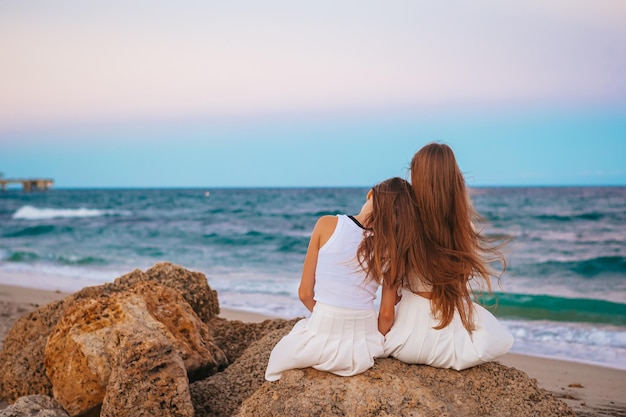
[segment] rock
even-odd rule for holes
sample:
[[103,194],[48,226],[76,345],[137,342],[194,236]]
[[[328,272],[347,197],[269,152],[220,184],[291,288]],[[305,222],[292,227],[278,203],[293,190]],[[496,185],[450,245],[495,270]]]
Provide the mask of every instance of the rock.
[[175,351],[167,337],[162,333],[146,344],[144,337],[128,328],[118,332],[119,343],[114,352],[115,357],[99,417],[157,416],[162,417],[194,417],[194,411],[189,391],[189,386],[184,364],[180,355]]
[[5,409],[0,411],[0,417],[68,417],[68,415],[58,403],[52,398],[42,395],[32,395],[19,398],[16,402]]
[[256,342],[272,330],[282,329],[286,328],[290,330],[293,326],[300,318],[288,320],[280,319],[266,320],[260,323],[248,323],[237,320],[228,320],[218,317],[214,317],[209,323],[215,344],[226,354],[229,363],[234,363],[251,344]]
[[217,291],[211,289],[208,284],[206,276],[201,273],[188,270],[178,265],[165,262],[161,262],[156,264],[151,268],[143,272],[137,270],[118,278],[114,281],[113,285],[124,286],[129,286],[139,281],[153,281],[174,289],[181,293],[202,321],[207,322],[220,313]]
[[9,330],[21,316],[38,308],[40,306],[34,303],[5,301],[0,300],[0,351],[2,351],[4,339]]
[[378,359],[373,367],[362,374],[347,378],[309,368],[285,372],[280,380],[275,382],[266,382],[249,398],[243,402],[236,416],[240,417],[337,415],[361,417],[376,416],[418,416],[431,417],[496,416],[576,416],[571,409],[552,394],[538,387],[536,381],[517,369],[507,367],[495,362],[487,363],[462,371],[434,368],[422,365],[408,365],[394,359]]
[[77,302],[67,308],[50,335],[45,349],[44,360],[47,375],[52,384],[53,397],[73,416],[82,414],[102,405],[102,415],[126,416],[137,410],[157,409],[159,415],[194,415],[189,395],[187,374],[193,379],[213,374],[227,365],[226,356],[212,341],[209,330],[179,293],[173,289],[152,281],[138,281],[122,292],[113,292]]
[[[296,321],[273,320],[255,324],[213,319],[215,341],[235,360],[237,343],[248,344],[248,348],[224,371],[190,385],[191,395],[197,417],[256,416],[305,416],[312,415],[379,416],[480,416],[488,415],[511,416],[539,415],[544,416],[574,416],[573,410],[550,393],[538,387],[535,381],[522,372],[494,362],[481,365],[461,372],[424,366],[408,365],[393,359],[377,359],[374,367],[363,374],[347,378],[311,369],[287,371],[279,381],[272,383],[264,381],[264,374],[271,349],[292,328]],[[263,336],[257,343],[246,338],[255,333]],[[233,348],[221,343],[225,340],[233,341]]]
[[[487,363],[461,372],[402,363],[393,359],[377,359],[373,368],[360,375],[348,378],[308,369],[286,371],[281,380],[272,383],[264,381],[264,374],[271,349],[293,326],[297,320],[268,320],[262,323],[243,323],[217,317],[219,306],[216,292],[210,289],[203,275],[165,262],[145,272],[136,270],[102,286],[86,288],[67,298],[36,310],[19,319],[6,337],[0,359],[4,366],[0,378],[0,400],[13,400],[29,394],[52,394],[53,390],[63,390],[62,398],[71,415],[118,417],[151,415],[168,416],[297,416],[320,415],[371,416],[527,416],[574,416],[573,411],[522,372],[496,363]],[[58,414],[36,414],[56,411],[25,397],[0,413],[0,417],[17,415],[66,416],[61,410]],[[7,414],[23,401],[31,405],[30,414]],[[227,357],[232,364],[220,373]],[[50,377],[45,374],[44,357]]]
[[3,365],[3,371],[0,375],[0,401],[14,401],[19,397],[35,394],[52,395],[52,386],[45,372],[44,365],[44,349],[49,335],[65,310],[77,302],[88,299],[94,299],[104,295],[126,291],[136,283],[146,281],[157,282],[179,291],[203,321],[208,322],[219,313],[219,305],[216,291],[210,288],[205,276],[198,272],[189,271],[179,266],[168,263],[159,263],[145,272],[137,270],[118,278],[114,282],[92,287],[87,287],[70,296],[42,307],[21,317],[7,333],[0,354],[0,361]]
[[[204,380],[190,384],[190,390],[196,417],[230,417],[239,407],[243,401],[254,393],[263,383],[265,370],[271,350],[280,339],[289,332],[298,319],[288,320],[267,320],[262,323],[242,323],[238,321],[226,321],[222,323],[222,328],[214,333],[221,336],[239,334],[243,336],[241,340],[249,345],[245,351],[224,371],[214,375]],[[253,333],[261,339],[255,342],[249,338]],[[252,330],[246,338],[244,329]],[[216,336],[216,342],[221,337]],[[226,351],[230,350],[226,347]]]
[[4,340],[3,349],[0,353],[0,361],[3,365],[0,375],[0,400],[12,402],[21,397],[33,394],[52,395],[51,384],[45,373],[43,364],[44,350],[48,335],[67,305],[71,304],[67,298],[40,308],[20,318],[9,331]]

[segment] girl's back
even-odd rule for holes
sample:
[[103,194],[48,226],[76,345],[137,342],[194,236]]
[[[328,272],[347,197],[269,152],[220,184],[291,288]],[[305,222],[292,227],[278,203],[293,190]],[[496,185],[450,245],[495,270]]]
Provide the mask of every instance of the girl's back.
[[493,238],[484,236],[472,223],[481,219],[471,205],[464,178],[457,164],[452,150],[447,145],[432,143],[417,151],[411,162],[411,178],[416,211],[419,221],[413,232],[416,242],[409,251],[410,266],[414,273],[406,274],[402,282],[402,297],[396,308],[393,325],[385,337],[385,353],[408,363],[426,364],[442,368],[464,369],[496,358],[507,352],[513,344],[513,337],[503,325],[489,312],[472,301],[471,281],[477,280],[491,290],[490,278],[493,274],[490,265],[492,261],[501,260],[504,270],[506,262]]
[[363,237],[363,228],[351,217],[344,215],[338,215],[335,229],[328,241],[319,249],[314,289],[316,301],[339,307],[358,309],[372,309],[378,286],[378,282],[372,280],[368,281],[355,256],[358,247]]

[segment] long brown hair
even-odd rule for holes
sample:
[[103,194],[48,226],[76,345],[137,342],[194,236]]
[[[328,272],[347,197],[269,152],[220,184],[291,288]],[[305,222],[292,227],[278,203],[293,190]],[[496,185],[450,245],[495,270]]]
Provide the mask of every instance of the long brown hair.
[[415,267],[411,261],[410,253],[415,244],[415,232],[417,228],[417,213],[415,209],[415,202],[411,186],[405,179],[394,177],[378,184],[372,188],[372,194],[373,204],[371,213],[365,221],[365,225],[368,229],[357,250],[357,259],[367,275],[368,279],[374,279],[386,286],[396,286],[401,284],[402,282]]
[[[474,210],[466,186],[465,180],[458,166],[452,149],[445,144],[431,143],[418,150],[411,162],[411,179],[419,221],[415,230],[417,237],[415,248],[415,274],[408,277],[404,284],[411,289],[418,289],[418,280],[432,287],[431,308],[439,323],[436,329],[442,329],[450,323],[456,310],[459,314],[465,328],[470,332],[474,329],[471,280],[477,278],[480,286],[491,292],[491,277],[500,277],[506,268],[506,260],[500,250],[507,238],[500,236],[488,236],[483,233],[484,219]],[[491,266],[493,262],[499,262],[503,269],[498,275]]]

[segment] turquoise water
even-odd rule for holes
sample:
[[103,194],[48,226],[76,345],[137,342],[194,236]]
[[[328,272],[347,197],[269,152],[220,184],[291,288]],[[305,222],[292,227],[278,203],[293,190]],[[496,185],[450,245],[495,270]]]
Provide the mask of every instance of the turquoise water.
[[[169,261],[206,274],[210,285],[219,291],[220,305],[289,318],[307,314],[297,299],[297,287],[310,232],[318,217],[325,214],[358,212],[368,189],[361,188],[280,188],[272,189],[53,190],[43,193],[25,193],[15,190],[0,192],[0,282],[49,289],[72,291],[109,281],[136,268],[145,269],[160,261]],[[508,268],[493,296],[482,299],[504,321],[517,338],[513,350],[518,352],[596,363],[626,369],[626,187],[575,187],[570,188],[481,188],[473,190],[474,206],[492,224],[489,233],[505,233],[515,237],[507,249]],[[12,271],[25,272],[33,277],[29,282],[9,282]]]

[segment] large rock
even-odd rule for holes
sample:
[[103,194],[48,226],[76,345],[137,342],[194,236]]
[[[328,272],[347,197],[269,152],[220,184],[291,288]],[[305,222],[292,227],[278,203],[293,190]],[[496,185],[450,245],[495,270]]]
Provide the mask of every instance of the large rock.
[[362,374],[347,378],[309,368],[285,372],[280,380],[275,382],[265,382],[251,397],[244,401],[236,415],[240,417],[341,415],[358,417],[389,416],[457,417],[470,416],[546,416],[575,416],[574,412],[550,393],[537,387],[536,381],[520,371],[494,362],[484,364],[462,371],[432,368],[428,366],[408,365],[394,359],[378,359],[373,367]]
[[150,281],[159,283],[179,291],[203,322],[207,322],[220,313],[217,292],[210,288],[205,276],[198,272],[193,272],[171,263],[159,263],[145,272],[136,270],[117,279],[112,283],[86,288],[70,296],[42,307],[21,317],[6,335],[0,355],[0,363],[3,367],[0,377],[0,401],[14,402],[19,397],[33,394],[52,395],[52,386],[44,371],[44,349],[49,335],[65,310],[74,304],[83,300],[92,299],[105,295],[126,291],[138,282]]
[[250,323],[237,320],[229,320],[215,316],[209,323],[214,341],[226,355],[229,363],[234,363],[243,353],[249,347],[270,332],[274,330],[290,330],[293,326],[300,318],[290,319],[292,320],[276,319],[266,320],[262,322],[254,322]]
[[284,321],[284,328],[279,328],[270,331],[257,342],[250,345],[240,357],[224,371],[214,375],[204,380],[193,383],[190,387],[192,402],[194,406],[196,417],[229,417],[233,415],[244,400],[251,396],[263,383],[265,370],[272,347],[293,327],[292,323]]
[[189,386],[184,364],[180,355],[175,352],[166,337],[157,335],[147,343],[141,334],[126,330],[119,333],[119,349],[115,353],[115,361],[112,365],[112,370],[99,417],[129,417],[133,416],[194,417],[194,412],[189,391]]
[[[96,406],[92,415],[112,416],[149,415],[204,416],[260,415],[431,416],[527,415],[564,416],[574,415],[567,405],[537,386],[536,381],[517,370],[493,362],[460,372],[406,364],[390,359],[378,359],[373,368],[358,376],[347,378],[308,369],[287,371],[281,380],[273,383],[264,381],[264,374],[271,349],[292,327],[296,320],[272,320],[261,323],[245,323],[220,319],[216,292],[209,288],[203,275],[169,264],[160,264],[145,272],[134,271],[106,285],[87,288],[65,299],[37,310],[21,318],[7,336],[0,360],[4,366],[0,378],[0,399],[11,400],[24,395],[39,393],[51,395],[52,387],[44,368],[44,350],[48,336],[55,338],[60,327],[53,331],[59,320],[83,315],[92,318],[81,327],[65,326],[67,352],[82,346],[82,355],[77,355],[73,363],[83,367],[82,381],[93,383],[94,391],[99,390],[99,383],[106,383],[101,409]],[[187,367],[197,363],[196,348],[206,336],[199,322],[209,323],[217,345],[232,362],[226,370],[190,384],[186,382]],[[162,300],[177,297],[149,283],[159,282],[181,293],[186,301],[177,300],[170,305]],[[178,322],[178,309],[186,310],[188,302],[200,319]],[[102,323],[125,317],[139,326],[127,326],[119,320],[107,331]],[[148,300],[141,294],[151,291],[156,287],[163,293]],[[201,365],[195,376],[200,378],[216,369],[204,370]],[[195,337],[187,337],[195,325],[199,329]],[[90,360],[97,351],[104,353],[99,360]],[[61,356],[61,344],[54,349]],[[63,365],[55,365],[60,373]],[[177,344],[172,339],[186,342]]]
[[68,307],[50,335],[45,350],[45,368],[52,385],[53,397],[72,415],[79,415],[101,406],[103,415],[118,416],[137,415],[135,410],[159,410],[158,415],[194,415],[189,394],[187,375],[194,379],[213,374],[227,365],[226,356],[213,342],[207,325],[201,321],[179,292],[163,285],[148,281],[138,281],[125,291],[101,295],[95,298],[83,300]]
[[19,397],[35,394],[52,395],[50,382],[45,374],[43,363],[44,350],[48,335],[67,305],[67,298],[40,308],[20,318],[9,331],[4,340],[3,349],[0,353],[0,362],[2,366],[2,372],[0,372],[0,400],[12,402]]
[[[264,322],[256,325],[222,320],[214,329],[216,340],[235,360],[238,350],[236,344],[246,345],[247,349],[224,371],[190,385],[191,395],[197,417],[300,416],[342,415],[347,416],[526,416],[574,416],[573,410],[552,394],[538,387],[536,381],[520,371],[494,362],[481,365],[461,372],[416,365],[408,365],[393,359],[377,359],[373,368],[360,375],[348,378],[309,369],[287,371],[278,382],[265,382],[264,374],[270,352],[275,345],[293,326],[296,320],[277,320]],[[221,343],[225,340],[234,341],[232,349]],[[256,342],[246,338],[264,335]]]
[[156,264],[151,268],[143,272],[136,270],[115,280],[113,284],[121,287],[133,285],[137,282],[142,281],[153,281],[174,289],[181,293],[202,321],[207,322],[220,313],[217,291],[210,289],[205,275],[199,272],[191,271],[171,263],[163,262]]
[[19,398],[15,403],[0,411],[0,417],[69,417],[65,411],[53,398],[42,395],[33,395]]

